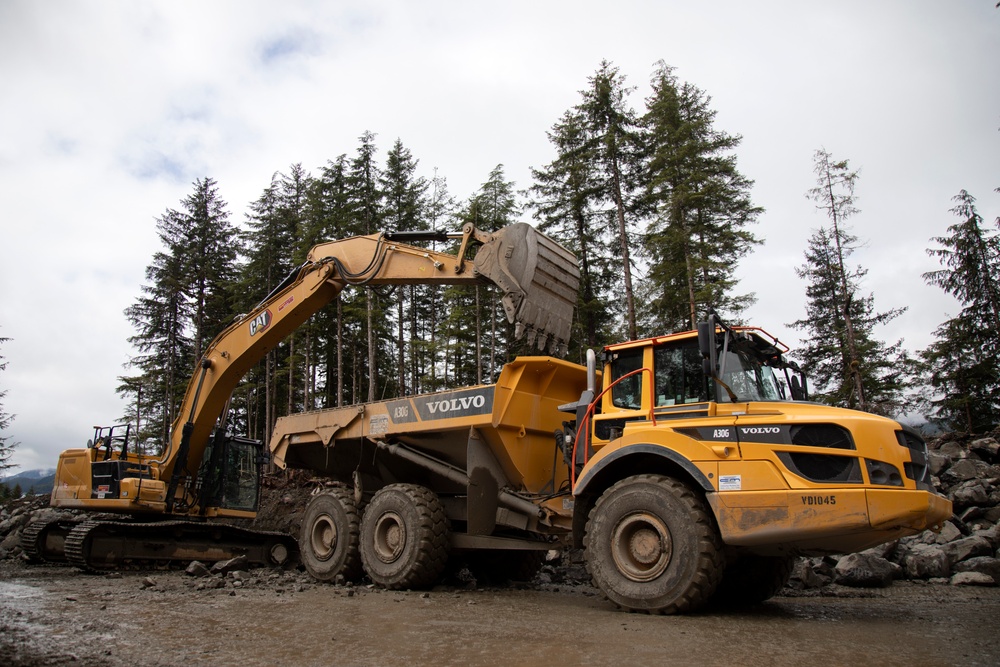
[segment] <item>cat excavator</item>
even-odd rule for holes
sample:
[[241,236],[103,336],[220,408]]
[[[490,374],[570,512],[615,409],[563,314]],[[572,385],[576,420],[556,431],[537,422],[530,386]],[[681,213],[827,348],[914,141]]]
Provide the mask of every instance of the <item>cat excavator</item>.
[[[388,232],[321,243],[310,250],[307,259],[249,313],[241,316],[210,343],[188,385],[163,455],[150,457],[131,444],[129,426],[98,427],[86,448],[68,449],[60,454],[50,506],[92,512],[85,521],[62,519],[29,524],[21,538],[28,559],[68,562],[89,571],[115,568],[129,563],[148,564],[224,559],[242,555],[254,564],[282,565],[294,561],[299,549],[293,536],[255,531],[235,525],[233,520],[254,518],[258,504],[261,466],[267,459],[261,442],[231,434],[226,427],[231,395],[245,374],[288,335],[348,286],[476,284],[496,285],[502,291],[502,306],[516,334],[543,353],[563,353],[568,340],[579,280],[576,258],[562,246],[523,222],[492,232],[482,231],[469,222],[458,232]],[[454,255],[411,244],[419,242],[459,243]]]

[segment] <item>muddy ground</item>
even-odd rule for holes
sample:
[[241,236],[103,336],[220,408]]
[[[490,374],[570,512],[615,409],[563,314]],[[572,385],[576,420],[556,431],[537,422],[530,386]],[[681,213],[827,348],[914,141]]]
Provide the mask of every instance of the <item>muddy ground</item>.
[[443,665],[767,665],[989,665],[1000,665],[1000,588],[961,587],[938,584],[898,582],[889,588],[865,590],[829,587],[820,594],[778,598],[742,611],[713,610],[692,616],[651,616],[619,612],[588,585],[548,585],[493,587],[440,586],[429,591],[391,592],[360,585],[342,586],[316,584],[301,572],[257,570],[213,578],[194,578],[181,571],[87,575],[66,567],[32,566],[10,559],[0,563],[0,665],[173,666],[197,664],[248,667],[259,665]]

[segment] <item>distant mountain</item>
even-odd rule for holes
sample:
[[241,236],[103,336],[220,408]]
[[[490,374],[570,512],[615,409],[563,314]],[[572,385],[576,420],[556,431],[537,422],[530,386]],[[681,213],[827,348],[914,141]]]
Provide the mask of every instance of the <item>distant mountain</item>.
[[32,492],[39,495],[50,493],[54,485],[55,469],[50,468],[48,469],[40,469],[25,471],[3,478],[0,483],[12,489],[19,484],[23,493],[27,493]]

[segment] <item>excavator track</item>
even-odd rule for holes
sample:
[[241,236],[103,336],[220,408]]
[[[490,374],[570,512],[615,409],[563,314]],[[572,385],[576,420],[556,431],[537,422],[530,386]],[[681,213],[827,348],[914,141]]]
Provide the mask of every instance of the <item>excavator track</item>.
[[252,565],[275,567],[289,565],[297,560],[298,546],[294,538],[283,533],[249,530],[226,524],[183,521],[169,521],[145,523],[122,521],[86,521],[73,528],[65,538],[65,557],[70,564],[84,571],[93,573],[123,568],[147,569],[187,565],[191,560],[218,561],[244,555]]
[[64,546],[65,539],[74,527],[81,522],[77,519],[55,519],[47,521],[35,521],[27,525],[22,532],[20,542],[23,553],[30,563],[60,563],[66,561]]

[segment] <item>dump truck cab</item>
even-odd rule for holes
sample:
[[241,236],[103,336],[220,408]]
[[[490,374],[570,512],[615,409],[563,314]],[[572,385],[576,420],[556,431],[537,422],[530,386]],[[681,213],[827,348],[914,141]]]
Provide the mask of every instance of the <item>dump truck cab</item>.
[[[756,562],[752,578],[784,583],[792,557],[853,552],[939,525],[951,515],[950,502],[932,492],[925,444],[918,434],[891,419],[806,401],[806,378],[784,356],[788,349],[759,327],[724,327],[709,319],[697,330],[607,346],[603,352],[603,384],[575,438],[573,481],[575,542],[587,548],[588,563],[597,583],[611,599],[631,609],[672,610],[696,607],[738,562]],[[674,552],[684,546],[694,569],[683,578],[692,589],[682,594],[639,592],[666,578]],[[675,506],[655,508],[652,497],[672,496]],[[679,523],[671,514],[689,514],[689,520]],[[769,589],[753,597],[767,597],[777,591]]]

